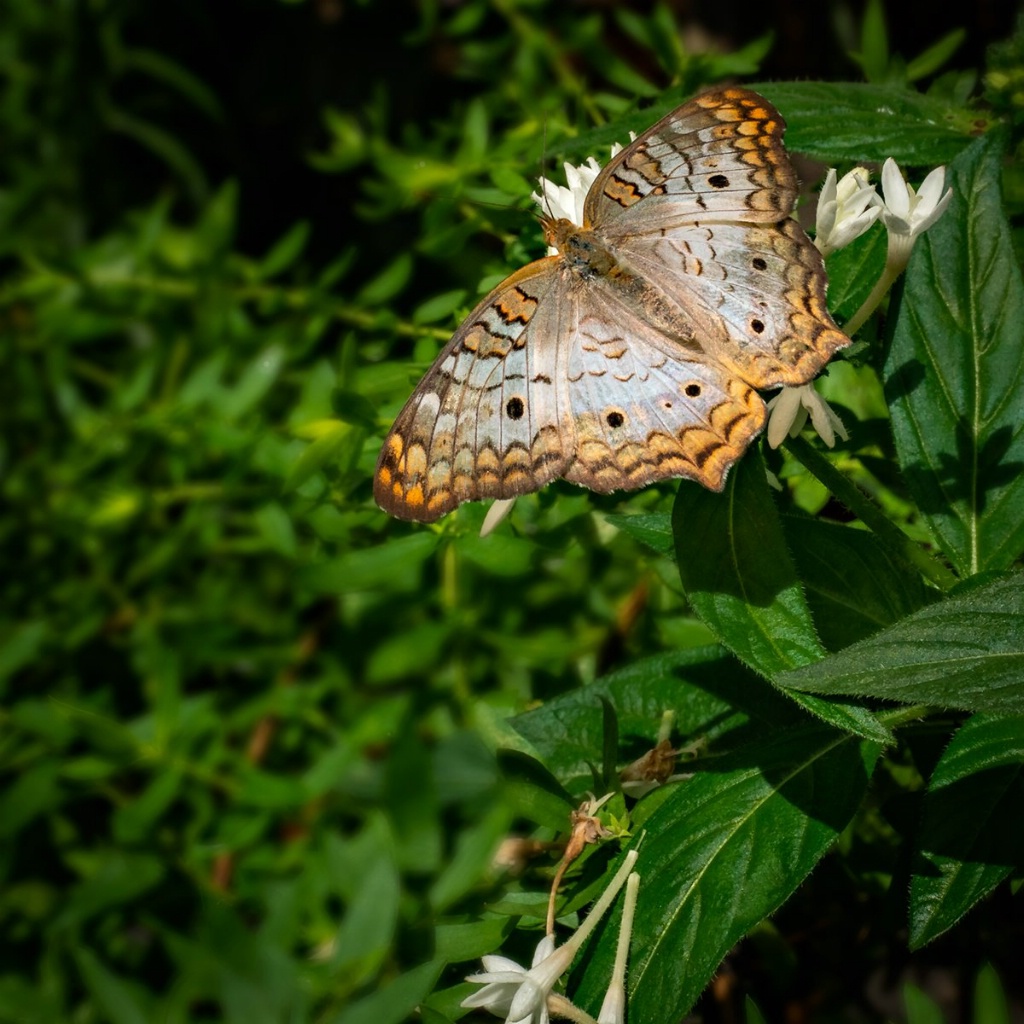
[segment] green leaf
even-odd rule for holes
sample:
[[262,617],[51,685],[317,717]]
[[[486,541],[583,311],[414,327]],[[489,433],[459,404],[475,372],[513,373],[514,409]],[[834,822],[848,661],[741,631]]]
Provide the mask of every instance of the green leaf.
[[877,222],[866,234],[849,245],[833,253],[827,260],[828,286],[828,303],[830,310],[840,323],[850,319],[862,306],[884,269],[887,250],[887,234],[885,228]]
[[271,247],[259,265],[257,273],[260,279],[271,278],[291,267],[301,254],[307,244],[310,233],[310,223],[303,220],[296,223]]
[[752,451],[734,467],[722,494],[684,483],[677,493],[672,519],[680,578],[691,606],[725,646],[756,671],[771,679],[780,672],[815,661],[824,654],[787,549],[760,455]]
[[329,426],[309,445],[301,453],[289,470],[282,487],[285,493],[296,489],[325,465],[334,460],[353,431],[353,427],[349,424],[338,421]]
[[920,948],[945,931],[1024,860],[1024,819],[1019,812],[1024,803],[1024,715],[1001,718],[978,714],[967,721],[954,736],[935,769],[925,795],[910,890],[910,948]]
[[62,803],[64,795],[60,782],[61,766],[57,761],[47,759],[22,770],[21,774],[11,782],[5,781],[5,787],[0,794],[0,838],[6,839],[15,835],[38,816],[47,814]]
[[421,965],[400,975],[380,989],[343,1009],[340,1014],[325,1019],[331,1024],[401,1024],[411,1018],[416,1007],[431,991],[444,965],[442,961],[433,961]]
[[[879,747],[820,725],[806,725],[747,745],[709,770],[673,788],[659,808],[645,821],[637,868],[641,878],[629,968],[629,1019],[644,1021],[679,1020],[688,1011],[731,946],[791,894],[846,827],[863,797]],[[604,926],[604,939],[587,965],[577,996],[582,1005],[593,1009],[600,1001],[612,967],[615,920]]]
[[562,780],[589,776],[589,765],[598,762],[603,741],[602,697],[608,700],[616,710],[622,753],[620,763],[625,764],[653,746],[664,711],[675,711],[675,732],[683,743],[700,737],[711,743],[751,716],[775,726],[793,725],[798,715],[788,700],[771,688],[757,685],[757,676],[716,647],[663,653],[645,658],[586,687],[566,693],[512,719],[515,730],[527,739],[549,767]]
[[158,884],[166,874],[166,865],[155,856],[114,850],[100,860],[92,874],[70,890],[54,927],[71,928],[110,908],[130,902]]
[[870,696],[911,703],[923,703],[982,711],[1024,713],[1024,572],[962,590],[940,602],[924,608],[881,632],[817,663],[786,672],[777,678],[780,685],[820,693]]
[[889,64],[889,53],[888,36],[883,6],[880,0],[868,0],[863,18],[861,40],[862,51],[858,58],[868,82],[885,82]]
[[944,1016],[938,1005],[928,996],[914,985],[908,983],[903,986],[903,997],[906,1010],[908,1024],[944,1024]]
[[751,86],[774,103],[787,122],[786,145],[792,151],[801,152],[829,163],[874,163],[889,155],[902,164],[930,166],[951,160],[969,144],[972,137],[996,120],[992,117],[949,105],[946,101],[886,85],[832,82],[764,83]]
[[1004,987],[992,964],[986,963],[980,969],[976,979],[973,1002],[973,1020],[978,1024],[1012,1024],[1008,998]]
[[0,687],[16,672],[33,661],[41,649],[49,631],[46,621],[28,621],[13,626],[5,631],[0,641]]
[[391,590],[414,586],[420,575],[420,566],[432,554],[438,543],[437,535],[428,531],[421,531],[390,540],[385,544],[360,550],[351,550],[336,558],[314,563],[297,572],[298,582],[313,592],[341,594],[380,589]]
[[467,294],[466,289],[457,289],[436,295],[422,303],[413,311],[412,319],[415,324],[425,324],[437,322],[448,317],[463,304]]
[[389,857],[378,856],[361,867],[358,883],[351,904],[347,907],[336,938],[336,952],[332,960],[332,968],[345,978],[347,986],[355,988],[373,978],[387,958],[393,942],[398,920],[401,891],[400,878],[396,866]]
[[514,927],[515,919],[502,915],[465,923],[445,923],[438,925],[435,931],[435,956],[450,962],[463,962],[476,959],[500,949],[502,945]]
[[[680,486],[673,511],[676,558],[682,584],[692,608],[721,642],[750,667],[772,680],[788,669],[814,662],[824,655],[805,597],[788,552],[760,454],[753,452],[735,466],[721,495],[702,488]],[[839,727],[883,742],[890,735],[866,710],[790,694],[794,700],[811,713]]]
[[362,288],[357,297],[359,303],[371,306],[382,305],[397,296],[405,287],[411,277],[413,268],[413,258],[410,252],[401,252],[392,262],[373,279]]
[[909,62],[905,71],[905,77],[908,82],[913,82],[937,72],[952,56],[966,38],[966,31],[961,27],[948,33]]
[[[511,824],[510,810],[502,803],[496,803],[483,818],[458,836],[454,851],[432,885],[429,894],[432,909],[436,913],[446,910],[479,884],[491,868],[494,855],[503,839],[507,837]],[[445,952],[444,958],[450,960],[457,958]],[[475,952],[469,956],[481,955]]]
[[659,554],[672,556],[674,549],[671,514],[666,513],[642,513],[630,515],[605,515],[606,521],[638,541],[646,545]]
[[261,401],[274,384],[284,363],[285,351],[283,345],[271,344],[259,353],[242,371],[235,382],[225,392],[220,401],[219,408],[224,418],[229,421],[239,418]]
[[1021,359],[1020,309],[1024,309],[1024,286],[1000,199],[1003,139],[994,135],[980,140],[950,166],[947,178],[953,192],[952,203],[940,219],[915,245],[884,376],[898,455],[908,487],[943,552],[962,575],[1010,567],[1024,549],[1024,363]]
[[103,1012],[103,1016],[113,1024],[148,1024],[153,1016],[145,1010],[140,998],[139,986],[113,973],[88,949],[76,945],[73,954],[83,981]]
[[802,516],[782,516],[783,530],[806,591],[806,597],[825,646],[831,651],[839,650],[888,626],[938,598],[937,593],[925,586],[919,574],[897,558],[870,532]]

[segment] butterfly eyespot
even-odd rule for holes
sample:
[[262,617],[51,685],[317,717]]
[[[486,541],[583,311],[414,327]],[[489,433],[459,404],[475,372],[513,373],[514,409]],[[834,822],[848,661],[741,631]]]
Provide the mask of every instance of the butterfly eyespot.
[[764,324],[761,320],[757,319],[753,319],[750,323],[751,328],[755,333],[759,334],[763,332],[765,328]]
[[752,265],[754,269],[761,271],[767,269],[767,262],[763,258],[759,257],[755,257],[752,261]]
[[696,383],[690,383],[685,386],[684,392],[688,397],[695,398],[700,396],[702,390],[700,385]]
[[606,421],[610,427],[615,428],[622,426],[625,420],[624,415],[619,411],[613,410],[606,413]]
[[507,414],[511,419],[516,420],[520,419],[524,415],[525,407],[523,400],[517,396],[509,399],[505,408]]
[[729,184],[729,180],[725,175],[719,174],[714,174],[708,180],[709,184],[715,188],[718,189],[726,188]]

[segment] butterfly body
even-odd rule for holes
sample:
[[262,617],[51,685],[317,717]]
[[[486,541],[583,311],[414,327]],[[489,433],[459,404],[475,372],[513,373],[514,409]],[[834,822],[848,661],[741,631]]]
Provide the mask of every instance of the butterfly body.
[[514,497],[561,477],[602,493],[684,476],[718,491],[728,470],[765,424],[765,406],[756,389],[808,382],[848,339],[833,324],[825,303],[825,277],[820,255],[790,215],[797,183],[781,145],[783,121],[766,100],[747,90],[727,89],[697,97],[654,125],[608,164],[587,192],[581,226],[566,218],[542,217],[545,238],[558,253],[528,265],[504,281],[465,320],[397,418],[378,460],[374,495],[383,509],[402,518],[432,521],[467,500]]

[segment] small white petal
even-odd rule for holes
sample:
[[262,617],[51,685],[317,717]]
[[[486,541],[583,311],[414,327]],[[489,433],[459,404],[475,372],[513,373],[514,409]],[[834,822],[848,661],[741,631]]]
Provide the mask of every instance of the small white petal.
[[491,534],[496,528],[509,514],[517,498],[495,500],[491,505],[488,510],[480,530],[479,537],[484,538]]
[[930,228],[939,218],[948,206],[952,196],[952,189],[949,189],[930,212],[926,212],[914,226],[915,234],[921,234]]
[[882,187],[886,206],[893,217],[906,221],[911,211],[911,201],[912,191],[908,187],[895,161],[891,158],[887,158],[883,166],[882,175]]
[[767,404],[769,415],[767,438],[769,446],[774,449],[778,447],[789,434],[792,426],[801,409],[799,388],[785,387]]
[[945,178],[945,167],[941,166],[934,169],[927,175],[918,192],[919,207],[926,211],[930,211],[938,201],[941,194]]

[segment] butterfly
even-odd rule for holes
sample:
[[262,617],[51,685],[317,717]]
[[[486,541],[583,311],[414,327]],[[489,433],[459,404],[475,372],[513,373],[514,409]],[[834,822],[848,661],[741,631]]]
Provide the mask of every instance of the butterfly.
[[597,176],[585,197],[582,226],[547,214],[540,218],[552,255],[530,263],[503,281],[468,316],[414,391],[386,438],[375,470],[374,495],[381,508],[399,518],[432,522],[465,501],[523,495],[559,477],[604,494],[679,476],[719,491],[730,468],[764,426],[767,412],[757,389],[808,383],[848,340],[828,315],[823,258],[791,215],[798,183],[782,144],[785,123],[770,102],[748,89],[726,88],[703,93],[665,116],[614,157]]

